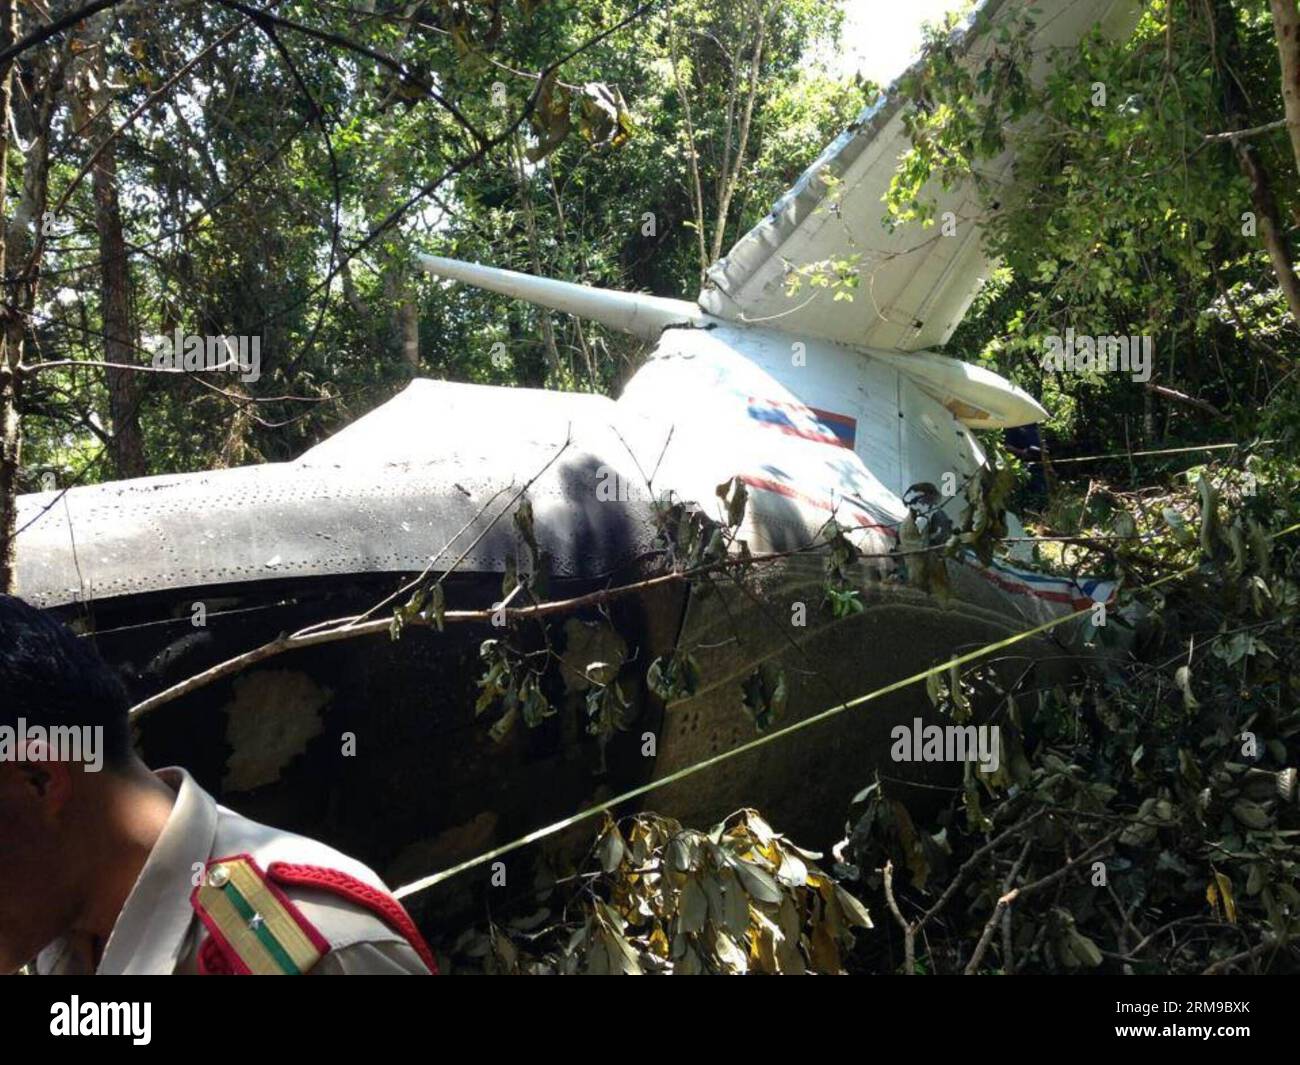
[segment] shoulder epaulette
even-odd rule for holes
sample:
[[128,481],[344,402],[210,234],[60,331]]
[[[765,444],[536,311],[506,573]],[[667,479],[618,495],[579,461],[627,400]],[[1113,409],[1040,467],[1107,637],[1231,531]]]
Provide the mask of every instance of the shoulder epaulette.
[[341,871],[324,867],[274,861],[269,867],[269,876],[279,883],[319,889],[344,899],[372,913],[405,939],[433,975],[438,973],[434,955],[401,903],[391,894]]
[[200,950],[199,965],[201,972],[267,975],[297,975],[306,973],[331,949],[328,942],[248,854],[242,854],[209,861],[200,884],[192,891],[191,904],[211,937]]

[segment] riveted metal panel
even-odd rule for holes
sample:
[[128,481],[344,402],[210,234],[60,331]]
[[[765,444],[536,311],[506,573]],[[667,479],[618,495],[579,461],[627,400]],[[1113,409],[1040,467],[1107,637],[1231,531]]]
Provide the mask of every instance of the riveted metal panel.
[[[493,517],[557,450],[498,447],[449,451],[435,461],[352,466],[287,463],[134,480],[19,497],[18,593],[37,605],[49,607],[92,598],[99,600],[169,589],[200,588],[287,577],[419,571],[455,537],[442,562],[449,566],[491,523]],[[571,446],[529,490],[540,547],[552,555],[552,574],[560,578],[599,576],[629,564],[650,548],[654,530],[649,502],[598,498],[597,486],[614,471],[634,482],[636,471]],[[501,572],[508,557],[527,558],[508,513],[467,553],[460,570]]]

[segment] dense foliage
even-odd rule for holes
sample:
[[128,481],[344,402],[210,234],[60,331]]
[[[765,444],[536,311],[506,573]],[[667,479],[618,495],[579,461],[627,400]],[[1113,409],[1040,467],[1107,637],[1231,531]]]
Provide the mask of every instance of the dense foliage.
[[[292,457],[330,430],[387,398],[413,374],[489,383],[606,391],[631,372],[632,342],[598,328],[434,282],[418,270],[415,255],[427,251],[593,283],[688,297],[699,288],[699,238],[726,247],[756,220],[874,91],[803,60],[807,50],[836,39],[838,9],[806,0],[774,4],[740,0],[678,5],[502,2],[485,6],[449,4],[273,4],[278,22],[253,26],[233,5],[123,3],[87,21],[64,45],[26,54],[18,69],[44,78],[52,102],[41,287],[31,315],[28,360],[123,361],[106,357],[105,287],[116,283],[128,295],[124,361],[147,362],[150,336],[183,333],[261,336],[262,375],[257,382],[130,375],[123,385],[132,402],[114,411],[103,371],[80,366],[34,374],[25,394],[23,489],[68,483]],[[112,123],[130,120],[111,143],[125,260],[107,262],[91,181],[76,180]],[[21,183],[41,161],[39,144],[12,147],[11,180]],[[119,420],[137,424],[143,441],[133,454],[115,445]],[[539,71],[574,50],[578,53],[545,81],[526,122]],[[690,192],[695,169],[703,189],[701,230]],[[742,154],[738,126],[747,102],[753,115]],[[751,102],[747,76],[762,31]],[[484,153],[475,136],[500,141]]]

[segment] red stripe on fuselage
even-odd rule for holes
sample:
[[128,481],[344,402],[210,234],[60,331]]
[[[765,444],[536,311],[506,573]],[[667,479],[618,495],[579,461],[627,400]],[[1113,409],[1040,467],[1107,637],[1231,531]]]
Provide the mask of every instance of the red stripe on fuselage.
[[[834,510],[831,504],[825,500],[806,494],[779,482],[747,475],[743,475],[740,479],[747,486],[781,495],[829,512]],[[878,529],[891,536],[896,536],[896,530],[889,526],[872,521],[862,515],[856,513],[851,516],[859,527]]]

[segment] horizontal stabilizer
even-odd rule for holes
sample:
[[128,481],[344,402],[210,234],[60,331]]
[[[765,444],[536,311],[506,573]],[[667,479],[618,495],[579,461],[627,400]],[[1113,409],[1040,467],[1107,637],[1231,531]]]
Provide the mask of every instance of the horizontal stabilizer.
[[1048,418],[1047,412],[1029,393],[997,374],[978,365],[930,352],[908,354],[885,352],[872,349],[870,356],[894,368],[943,405],[960,421],[972,428],[983,429],[1004,428],[1044,421]]
[[681,300],[604,289],[429,255],[420,255],[422,267],[433,275],[459,281],[543,306],[593,320],[613,328],[653,342],[668,325],[700,325],[706,317],[697,304]]

